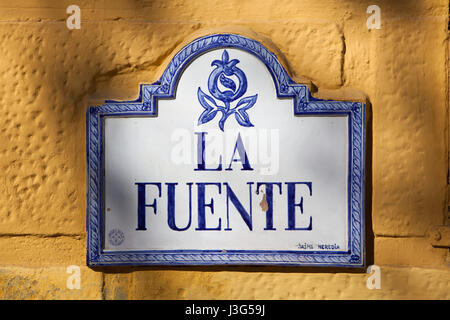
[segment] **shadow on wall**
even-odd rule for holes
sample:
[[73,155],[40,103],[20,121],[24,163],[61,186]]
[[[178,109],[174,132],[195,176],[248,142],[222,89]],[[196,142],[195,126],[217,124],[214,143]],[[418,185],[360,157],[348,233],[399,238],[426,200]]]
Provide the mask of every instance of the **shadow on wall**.
[[[141,72],[146,68],[155,72],[164,59],[200,26],[196,23],[180,31],[177,23],[156,27],[148,22],[131,22],[102,19],[96,20],[82,8],[82,23],[81,30],[68,30],[64,21],[49,23],[32,22],[28,24],[20,24],[12,34],[25,33],[28,40],[24,42],[18,37],[11,45],[16,47],[20,55],[12,60],[11,64],[20,70],[25,68],[25,81],[18,81],[17,91],[33,92],[30,100],[25,100],[10,104],[12,112],[18,113],[25,109],[31,120],[18,130],[17,141],[13,135],[10,143],[17,146],[14,153],[20,158],[27,155],[32,166],[40,166],[35,190],[23,193],[24,209],[17,212],[18,216],[24,216],[29,212],[25,210],[40,199],[52,199],[41,203],[35,210],[36,214],[45,211],[48,222],[40,226],[34,225],[24,226],[31,229],[36,228],[44,233],[83,233],[85,226],[85,180],[78,177],[85,177],[85,112],[88,105],[88,96],[96,92],[99,83],[108,81],[115,76],[128,73]],[[280,272],[359,272],[354,269],[335,269],[296,267],[209,267],[189,267],[189,270],[199,270],[212,271],[222,270]],[[37,132],[36,137],[38,141],[27,150],[21,150],[23,138],[26,137],[25,128],[29,132]],[[104,272],[131,272],[136,270],[159,269],[156,267],[140,268],[100,268]],[[366,237],[368,243],[366,260],[373,262],[373,236],[369,233]],[[366,227],[371,230],[370,207],[371,191],[368,186],[366,217]],[[128,11],[138,11],[141,5],[147,6],[145,1],[129,1]],[[371,152],[371,137],[368,129],[368,152]],[[162,267],[166,269],[182,270],[188,267]],[[103,12],[94,2],[91,8],[98,12]],[[368,153],[367,169],[371,170],[371,158]],[[50,0],[43,8],[50,8],[54,5]],[[136,95],[138,90],[138,82],[136,81]],[[144,82],[154,82],[154,78]],[[33,149],[38,143],[40,148]],[[43,16],[48,11],[43,9]],[[22,172],[16,176],[19,179]],[[109,99],[115,97],[103,97]]]

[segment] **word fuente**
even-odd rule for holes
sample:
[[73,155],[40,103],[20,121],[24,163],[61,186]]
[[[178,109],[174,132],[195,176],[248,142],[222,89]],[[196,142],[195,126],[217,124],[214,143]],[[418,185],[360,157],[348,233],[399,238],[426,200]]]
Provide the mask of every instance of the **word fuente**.
[[[264,185],[267,206],[265,226],[264,230],[275,230],[273,215],[274,193],[278,192],[281,196],[285,188],[287,195],[287,225],[285,230],[312,230],[312,215],[307,226],[296,226],[296,213],[303,214],[303,195],[298,201],[297,188],[301,186],[306,187],[308,196],[312,197],[312,182],[247,182],[250,207],[246,210],[228,182],[187,182],[185,188],[189,194],[189,219],[186,226],[180,227],[176,225],[176,210],[175,195],[178,189],[178,182],[163,183],[159,182],[136,182],[137,190],[137,231],[147,231],[146,216],[146,208],[152,208],[154,214],[158,214],[158,203],[157,198],[161,198],[163,187],[167,195],[167,221],[169,228],[175,231],[185,231],[191,227],[192,215],[193,189],[195,190],[197,207],[198,225],[195,230],[199,231],[214,230],[218,231],[223,230],[228,231],[232,230],[229,219],[229,208],[232,203],[251,232],[253,230],[252,219],[252,191],[256,183],[256,194],[259,194],[260,187]],[[225,193],[227,223],[222,230],[222,218],[218,218],[218,224],[212,227],[207,222],[207,210],[214,215],[214,199],[210,198],[207,203],[206,191],[213,188],[220,194]],[[248,158],[241,136],[238,134],[232,156],[228,167],[223,170],[232,170],[233,162],[241,162],[241,171],[249,171],[253,170]],[[205,162],[205,138],[206,132],[196,132],[197,138],[197,166],[193,171],[223,171],[221,155],[219,159],[219,165],[215,168],[208,168]],[[152,203],[148,203],[146,195],[155,193]]]

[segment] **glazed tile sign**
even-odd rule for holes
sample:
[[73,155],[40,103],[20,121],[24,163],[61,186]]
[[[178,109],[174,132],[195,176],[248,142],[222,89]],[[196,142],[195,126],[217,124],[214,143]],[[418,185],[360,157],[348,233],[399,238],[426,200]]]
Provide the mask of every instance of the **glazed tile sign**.
[[104,105],[90,108],[87,114],[87,255],[89,265],[201,265],[205,264],[343,266],[364,266],[364,177],[365,105],[357,102],[325,101],[312,98],[307,86],[293,82],[274,54],[257,41],[234,34],[220,34],[199,38],[180,50],[173,58],[159,81],[141,86],[138,100],[125,102],[107,101]]

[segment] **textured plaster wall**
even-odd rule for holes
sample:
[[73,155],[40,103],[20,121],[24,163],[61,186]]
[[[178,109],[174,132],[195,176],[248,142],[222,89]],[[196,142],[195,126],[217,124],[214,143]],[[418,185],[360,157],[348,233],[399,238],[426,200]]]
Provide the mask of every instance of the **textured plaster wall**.
[[[399,298],[450,299],[450,275],[448,249],[432,247],[426,234],[430,225],[445,224],[447,215],[448,127],[448,0],[401,1],[352,0],[304,1],[268,0],[193,1],[75,1],[0,0],[0,299],[81,299],[147,298],[152,299],[246,299]],[[136,99],[139,83],[149,83],[157,80],[173,54],[182,46],[196,37],[217,32],[237,32],[260,41],[276,53],[293,78],[300,82],[311,81],[316,96],[337,99],[369,99],[371,111],[368,163],[371,170],[368,180],[368,261],[381,267],[381,290],[366,289],[367,273],[305,268],[260,267],[106,268],[93,270],[85,267],[85,111],[88,106],[101,103],[105,99]],[[75,3],[81,7],[81,30],[69,30],[66,26],[66,7]],[[381,29],[367,30],[367,6],[377,4],[381,9]],[[81,266],[81,289],[70,290],[66,287],[68,265]]]

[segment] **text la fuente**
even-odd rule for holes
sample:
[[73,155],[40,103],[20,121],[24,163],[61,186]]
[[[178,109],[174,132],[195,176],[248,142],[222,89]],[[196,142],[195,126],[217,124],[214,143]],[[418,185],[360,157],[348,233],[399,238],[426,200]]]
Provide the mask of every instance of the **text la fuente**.
[[[184,188],[189,194],[189,218],[187,224],[179,227],[176,222],[176,210],[175,195],[180,188],[177,182],[136,182],[137,190],[137,226],[136,230],[141,231],[147,230],[146,214],[150,209],[155,214],[159,213],[158,208],[167,207],[167,221],[169,228],[175,231],[185,231],[191,227],[194,189],[196,192],[197,216],[198,224],[195,229],[196,231],[211,230],[231,230],[229,209],[232,204],[251,232],[253,230],[252,215],[252,191],[255,186],[258,195],[261,185],[265,187],[266,205],[266,218],[264,230],[276,230],[274,223],[274,214],[273,210],[277,195],[287,191],[287,201],[286,205],[287,223],[284,230],[312,230],[312,215],[307,224],[300,226],[296,224],[296,215],[304,215],[303,208],[304,196],[312,197],[312,182],[303,182],[299,181],[289,182],[246,182],[249,190],[248,196],[250,205],[248,209],[244,207],[228,182],[187,182]],[[205,140],[206,132],[196,132],[197,138],[197,165],[193,171],[206,171],[215,172],[225,170],[233,170],[233,163],[240,163],[240,169],[243,173],[254,170],[248,158],[240,133],[238,133],[231,158],[228,167],[224,168],[222,164],[222,155],[219,159],[219,165],[214,168],[208,167],[205,160],[205,151],[206,145]],[[206,191],[213,188],[220,194],[225,193],[226,209],[226,226],[222,225],[223,213],[216,221],[216,225],[212,226],[207,221],[208,216],[217,214],[214,209],[214,197],[207,200]],[[165,189],[167,202],[166,206],[159,204],[157,199],[161,197],[163,189]],[[302,185],[303,195],[299,196],[299,189]],[[149,200],[149,194],[152,194],[153,201]]]

